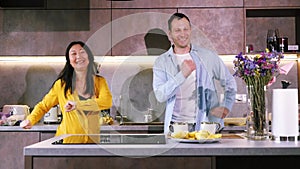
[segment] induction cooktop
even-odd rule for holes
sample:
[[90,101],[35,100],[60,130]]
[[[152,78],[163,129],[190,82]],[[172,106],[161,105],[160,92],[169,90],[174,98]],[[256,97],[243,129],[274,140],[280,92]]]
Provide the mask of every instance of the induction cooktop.
[[[71,135],[64,138],[51,143],[57,145],[78,144],[166,144],[166,138],[164,134],[93,134],[91,135]],[[86,142],[87,137],[88,137],[90,141]]]

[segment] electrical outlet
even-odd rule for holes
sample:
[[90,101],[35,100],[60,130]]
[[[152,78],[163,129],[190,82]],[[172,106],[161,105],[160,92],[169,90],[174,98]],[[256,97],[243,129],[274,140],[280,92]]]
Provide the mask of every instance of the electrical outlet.
[[247,98],[246,94],[236,94],[235,104],[236,103],[246,103],[247,102]]

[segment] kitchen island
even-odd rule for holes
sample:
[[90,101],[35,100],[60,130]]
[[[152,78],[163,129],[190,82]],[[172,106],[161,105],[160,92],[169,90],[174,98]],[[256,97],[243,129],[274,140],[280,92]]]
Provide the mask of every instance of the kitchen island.
[[[1,137],[0,150],[1,154],[5,154],[5,158],[9,159],[11,160],[5,160],[1,161],[0,169],[15,168],[17,169],[24,168],[23,149],[26,146],[46,140],[54,137],[58,124],[48,124],[38,123],[31,128],[33,129],[24,129],[18,126],[0,126],[0,139]],[[163,125],[132,125],[134,124],[128,125],[119,125],[117,122],[112,125],[103,125],[100,129],[101,133],[163,133]],[[243,126],[229,126],[224,128],[223,132],[243,132],[246,128]]]
[[299,168],[300,152],[300,143],[297,141],[274,141],[270,140],[260,141],[254,141],[243,138],[225,138],[213,143],[202,144],[196,143],[180,143],[171,139],[167,139],[165,144],[51,144],[54,142],[68,136],[64,135],[46,140],[26,147],[24,149],[25,169],[50,168],[99,168],[99,166],[112,169],[115,168],[121,169],[138,168],[173,168],[171,169],[183,168],[187,169],[192,168],[202,169],[207,168],[220,168],[224,169],[229,168],[233,169],[238,168],[265,168],[278,168],[279,164],[284,164],[286,168]]
[[[8,160],[2,160],[0,165],[0,169],[20,169],[24,168],[23,149],[26,146],[46,140],[54,137],[58,124],[46,124],[40,123],[35,125],[30,129],[24,129],[18,126],[0,126],[0,136],[1,140],[0,145],[0,150],[1,154],[5,155],[5,159],[10,159]],[[112,125],[104,125],[100,127],[101,133],[158,133],[163,131],[163,126],[159,125],[153,125],[149,126],[145,125],[135,125],[121,126],[117,124]]]

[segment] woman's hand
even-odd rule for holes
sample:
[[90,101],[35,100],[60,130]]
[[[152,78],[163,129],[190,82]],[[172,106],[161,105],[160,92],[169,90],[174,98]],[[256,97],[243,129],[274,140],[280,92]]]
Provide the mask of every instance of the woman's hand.
[[30,121],[28,120],[24,120],[20,123],[20,127],[24,128],[25,129],[31,129],[32,127],[32,125]]
[[73,111],[71,110],[75,110],[76,106],[76,103],[73,101],[68,101],[66,105],[63,107],[65,107],[65,111],[68,112]]

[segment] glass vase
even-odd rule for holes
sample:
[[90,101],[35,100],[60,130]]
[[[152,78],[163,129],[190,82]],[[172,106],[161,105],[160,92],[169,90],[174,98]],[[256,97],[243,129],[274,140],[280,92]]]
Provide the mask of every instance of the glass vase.
[[260,85],[259,84],[255,85],[247,86],[248,105],[249,109],[247,117],[247,135],[248,139],[255,140],[264,140],[268,138],[269,134],[268,116],[267,105],[267,89],[265,85]]

